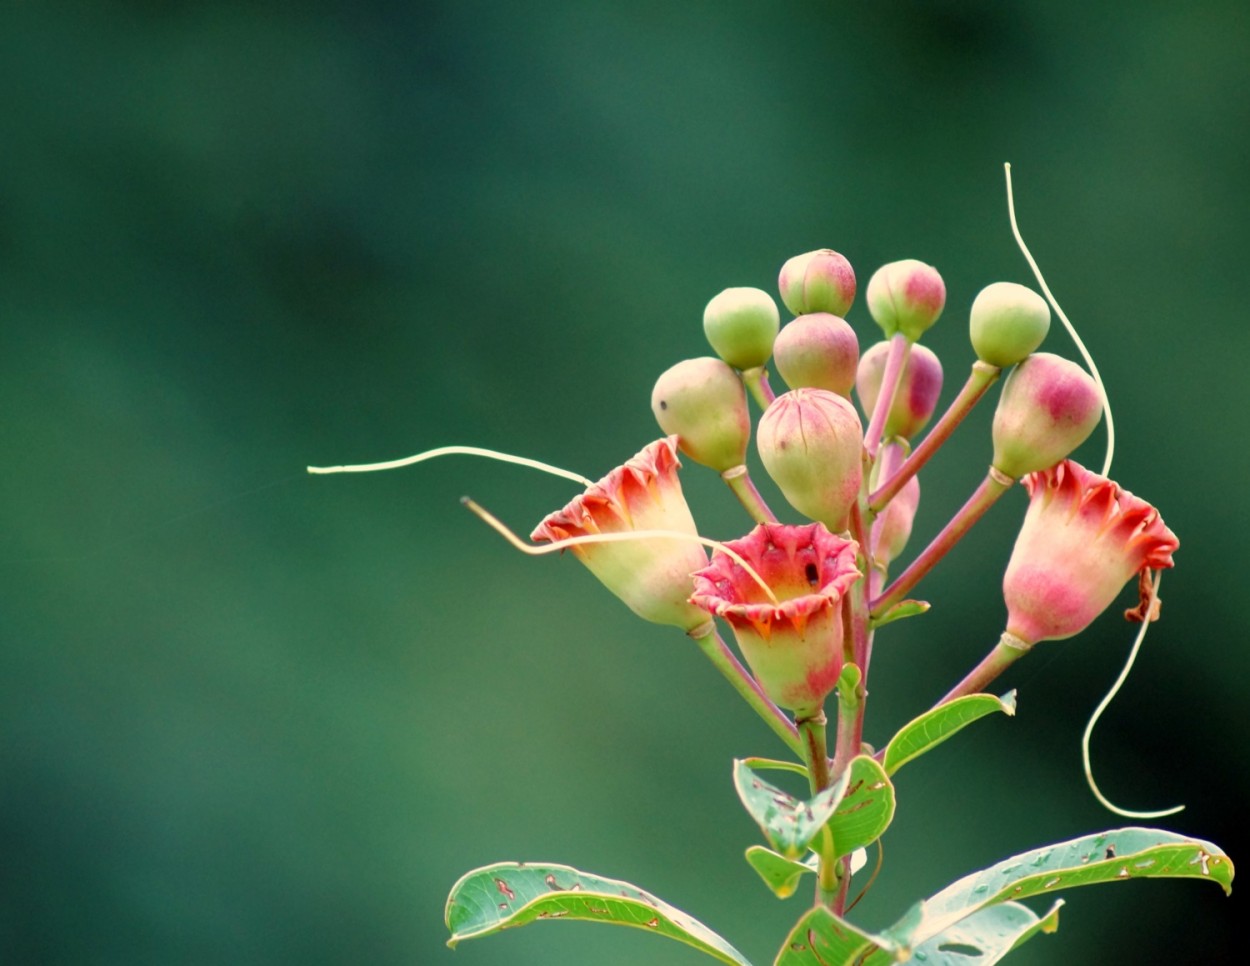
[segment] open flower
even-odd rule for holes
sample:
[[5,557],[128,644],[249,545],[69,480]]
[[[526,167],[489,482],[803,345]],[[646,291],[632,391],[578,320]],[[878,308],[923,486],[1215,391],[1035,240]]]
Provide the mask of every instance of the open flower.
[[1151,505],[1069,459],[1049,469],[1029,474],[1022,480],[1032,498],[1004,577],[1004,593],[1008,611],[1007,632],[1031,645],[1039,641],[1063,639],[1079,633],[1110,605],[1127,582],[1147,569],[1170,568],[1178,540]]
[[841,599],[861,575],[855,564],[858,544],[831,533],[820,522],[800,526],[761,524],[745,537],[725,543],[757,572],[778,600],[775,604],[756,580],[728,554],[715,552],[710,565],[694,574],[695,591],[690,601],[710,614],[721,616],[731,625],[743,655],[759,683],[775,704],[793,710],[799,719],[818,713],[825,697],[835,686],[843,664],[843,628]]
[[[697,530],[678,481],[677,436],[670,436],[654,442],[589,488],[565,507],[547,516],[532,532],[531,540],[556,542],[570,537],[662,530],[697,536]],[[608,588],[641,617],[654,622],[679,626],[688,631],[708,622],[707,615],[687,601],[692,589],[691,574],[707,564],[707,554],[697,542],[678,538],[642,537],[635,540],[579,543],[568,548]]]

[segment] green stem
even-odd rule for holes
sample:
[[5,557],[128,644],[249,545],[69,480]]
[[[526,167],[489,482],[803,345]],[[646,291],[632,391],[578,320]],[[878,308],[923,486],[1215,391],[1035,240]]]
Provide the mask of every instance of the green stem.
[[897,332],[890,338],[889,349],[881,383],[869,424],[864,437],[864,443],[869,455],[875,459],[887,420],[906,366],[912,344],[902,332]]
[[722,472],[721,476],[751,517],[758,523],[777,523],[778,519],[768,506],[752,482],[745,463]]
[[742,665],[709,621],[689,634],[703,652],[731,685],[794,753],[801,757],[804,753],[804,743],[800,740],[797,728],[790,718],[769,699],[758,683]]
[[934,706],[939,706],[964,696],[983,692],[988,684],[995,679],[1017,660],[1032,649],[1032,644],[1008,632],[1004,632],[999,641],[980,663],[975,667]]
[[[798,727],[803,743],[803,758],[807,767],[811,791],[814,796],[829,787],[831,780],[826,742],[826,728],[827,720],[823,710],[818,710],[815,715],[798,721]],[[836,909],[839,895],[844,892],[839,875],[838,864],[831,835],[827,828],[821,831],[818,851],[819,857],[816,894],[816,902],[832,910]]]
[[904,599],[911,590],[1013,484],[1014,480],[991,466],[986,476],[970,498],[926,548],[886,590],[871,605],[870,616],[876,618]]
[[775,394],[769,385],[767,369],[763,366],[741,371],[744,384],[762,410],[766,410],[775,398]]
[[823,711],[818,711],[814,716],[802,719],[796,723],[803,743],[803,757],[808,769],[810,787],[813,795],[817,794],[830,786],[830,774],[826,740],[826,728],[827,720]]
[[869,498],[869,506],[873,513],[879,513],[907,482],[917,473],[948,438],[1000,375],[1001,369],[979,360],[973,364],[968,380],[934,427],[925,438],[913,451],[897,472],[888,478]]
[[838,713],[835,743],[835,751],[831,772],[834,781],[839,778],[859,751],[861,744],[862,724],[866,693],[863,688],[861,674],[848,675],[845,667],[837,689],[838,699]]

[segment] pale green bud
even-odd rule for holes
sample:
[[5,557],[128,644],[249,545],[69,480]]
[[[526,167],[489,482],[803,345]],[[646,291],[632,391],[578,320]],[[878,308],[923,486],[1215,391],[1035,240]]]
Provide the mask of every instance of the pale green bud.
[[1050,323],[1050,309],[1042,297],[1025,286],[1010,282],[997,282],[985,287],[975,298],[970,313],[970,339],[980,361],[1002,368],[1016,364],[1038,348],[1047,334]]
[[743,464],[750,435],[750,422],[745,389],[737,372],[721,359],[703,357],[680,362],[664,372],[656,382],[651,399],[652,410],[664,433],[677,436],[680,450],[695,461],[721,472]]
[[773,298],[761,289],[747,287],[727,288],[713,298],[706,306],[703,317],[704,332],[710,345],[725,362],[738,369],[745,370],[763,366],[769,358],[780,326],[779,312]]

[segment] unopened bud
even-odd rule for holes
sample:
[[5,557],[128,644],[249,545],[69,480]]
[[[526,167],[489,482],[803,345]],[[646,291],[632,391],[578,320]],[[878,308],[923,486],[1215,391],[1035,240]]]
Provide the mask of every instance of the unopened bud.
[[1013,365],[1024,359],[1042,343],[1050,326],[1050,310],[1045,300],[1028,287],[1013,282],[997,282],[985,287],[975,298],[970,313],[970,337],[974,350],[981,361],[1002,368]]
[[782,328],[775,341],[773,351],[777,370],[790,388],[819,388],[848,397],[855,381],[859,352],[858,341],[852,328],[844,319],[825,311],[798,316]]
[[[901,555],[910,537],[920,498],[919,476],[913,475],[890,501],[874,522],[872,532],[872,553],[875,564],[884,568]],[[881,450],[870,481],[870,489],[875,489],[891,474],[897,471],[905,456],[905,444],[887,443]]]
[[939,318],[945,304],[946,292],[944,282],[936,269],[918,260],[908,259],[886,264],[877,270],[870,279],[867,290],[866,299],[870,313],[888,338],[900,331],[912,343]]
[[[913,344],[882,433],[885,438],[897,436],[911,438],[921,431],[929,421],[936,407],[942,386],[943,372],[940,361],[934,352],[921,344]],[[859,362],[856,386],[861,405],[869,419],[876,405],[891,345],[886,341],[875,344],[866,351]]]
[[780,324],[779,312],[772,297],[762,290],[748,287],[727,288],[710,300],[705,309],[703,319],[704,332],[710,345],[725,362],[741,371],[763,366],[770,357]]
[[778,285],[783,304],[797,316],[820,312],[844,317],[852,304],[856,293],[856,279],[852,266],[844,256],[830,249],[822,249],[795,256],[786,261],[779,274]]
[[1016,366],[1005,381],[993,421],[992,432],[994,446],[993,467],[1014,479],[1052,467],[1065,458],[1090,436],[1101,417],[1102,401],[1095,380],[1074,362],[1049,353],[1035,353]]
[[778,396],[761,417],[758,430],[757,447],[764,466],[787,500],[796,510],[837,532],[846,530],[848,514],[858,495],[862,474],[862,425],[852,405],[844,398],[826,390],[800,388]]
[[743,464],[750,435],[750,423],[745,390],[738,374],[724,361],[707,356],[680,362],[665,371],[658,379],[653,390],[651,404],[658,423],[666,434],[677,436],[680,450],[695,461],[721,472]]

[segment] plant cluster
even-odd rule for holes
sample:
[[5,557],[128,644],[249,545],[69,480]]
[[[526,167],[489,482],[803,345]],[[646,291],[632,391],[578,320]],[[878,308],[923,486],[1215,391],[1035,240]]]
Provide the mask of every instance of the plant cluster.
[[[883,337],[864,351],[846,316],[857,295],[857,275],[843,254],[824,248],[790,258],[781,266],[776,289],[791,318],[783,325],[774,296],[758,288],[729,288],[708,301],[702,324],[713,355],[681,361],[658,377],[650,404],[663,435],[595,483],[576,476],[584,491],[540,522],[526,544],[470,500],[468,506],[530,554],[567,549],[640,618],[681,629],[793,754],[793,760],[748,758],[734,762],[733,785],[764,839],[745,854],[767,888],[784,900],[811,874],[812,898],[778,948],[776,966],[823,966],[920,961],[990,965],[1035,935],[1057,928],[1060,899],[1036,911],[1022,901],[1081,885],[1151,876],[1209,879],[1230,890],[1233,864],[1215,845],[1159,829],[1128,826],[1038,848],[965,876],[904,912],[890,928],[869,933],[848,919],[869,853],[893,820],[898,770],[987,714],[1014,714],[1014,691],[998,697],[985,688],[1039,643],[1078,635],[1135,580],[1140,602],[1125,615],[1144,629],[1158,616],[1159,573],[1170,566],[1179,541],[1150,504],[1123,489],[1105,474],[1089,470],[1068,457],[1088,437],[1109,410],[1097,371],[1039,349],[1052,322],[1048,301],[1025,285],[996,281],[974,297],[967,322],[975,361],[963,386],[928,430],[941,394],[944,368],[920,339],[944,311],[947,287],[936,268],[910,258],[881,266],[869,277],[864,300]],[[878,749],[863,741],[874,640],[881,627],[928,610],[912,591],[999,498],[1019,481],[1031,497],[1002,581],[1007,616],[1001,636],[978,665]],[[472,871],[454,885],[445,911],[452,944],[535,921],[569,919],[629,925],[682,941],[726,963],[747,964],[742,954],[708,927],[633,885],[559,865],[504,862]],[[920,472],[999,379],[1003,382],[992,424],[993,455],[983,481],[937,536],[900,568],[921,498]],[[700,535],[679,482],[680,455],[719,473],[755,524],[748,534],[721,543]],[[752,483],[746,453],[753,437],[760,461],[788,504],[776,514]],[[796,797],[762,777],[777,769],[805,775],[810,793]],[[494,453],[450,446],[406,461],[322,470],[375,469],[453,452]],[[769,363],[788,388],[778,395],[769,384]],[[717,617],[731,630],[736,650],[720,635]],[[762,413],[753,427],[751,400]]]

